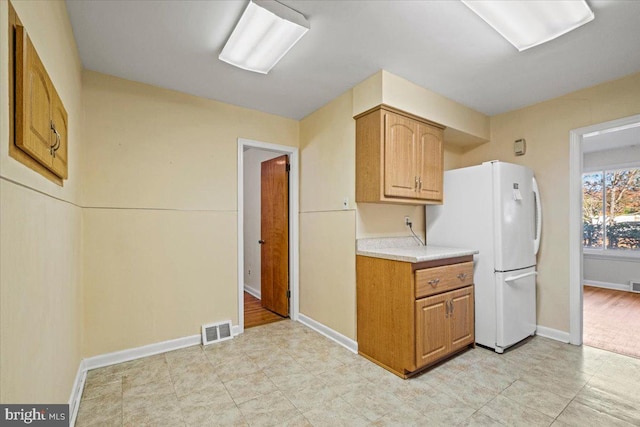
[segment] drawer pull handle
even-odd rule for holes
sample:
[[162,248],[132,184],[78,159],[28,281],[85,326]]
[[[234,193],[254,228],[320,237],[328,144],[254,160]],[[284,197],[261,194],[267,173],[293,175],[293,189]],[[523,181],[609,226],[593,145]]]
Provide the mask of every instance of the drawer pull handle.
[[456,276],[462,281],[464,281],[467,277],[467,273],[461,273]]
[[428,283],[429,284],[433,287],[435,288],[438,283],[439,283],[440,279],[431,279],[433,280],[429,280]]

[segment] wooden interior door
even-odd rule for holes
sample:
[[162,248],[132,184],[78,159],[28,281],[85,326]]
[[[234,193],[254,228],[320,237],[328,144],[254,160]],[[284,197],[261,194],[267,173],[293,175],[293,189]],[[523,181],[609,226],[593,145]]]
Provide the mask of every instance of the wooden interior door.
[[278,157],[261,163],[261,299],[263,307],[283,316],[289,316],[289,230],[288,155]]
[[385,196],[394,197],[403,197],[416,198],[417,173],[415,164],[417,144],[417,135],[416,123],[412,120],[402,116],[391,113],[385,113],[385,131],[384,154],[385,158],[384,165],[384,192]]

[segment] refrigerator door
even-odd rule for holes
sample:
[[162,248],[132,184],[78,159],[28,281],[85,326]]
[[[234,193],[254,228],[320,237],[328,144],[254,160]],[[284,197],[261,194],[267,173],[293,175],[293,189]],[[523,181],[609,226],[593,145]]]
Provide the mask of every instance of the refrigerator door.
[[497,310],[496,341],[496,351],[501,352],[505,348],[514,344],[535,333],[536,329],[536,274],[535,267],[504,273],[496,273],[496,306]]
[[490,163],[476,166],[447,171],[444,174],[444,204],[426,206],[427,244],[434,245],[475,249],[480,253],[474,256],[475,308],[475,338],[477,343],[491,348],[495,345],[496,305],[494,275],[494,247],[492,167]]
[[535,206],[533,188],[533,173],[531,169],[520,165],[498,162],[492,163],[493,175],[495,247],[494,260],[496,271],[508,271],[536,265],[535,248]]

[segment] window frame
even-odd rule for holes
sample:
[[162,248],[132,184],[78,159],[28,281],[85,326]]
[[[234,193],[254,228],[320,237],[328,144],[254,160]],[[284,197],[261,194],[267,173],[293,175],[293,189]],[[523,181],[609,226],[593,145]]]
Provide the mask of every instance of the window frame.
[[[615,260],[631,260],[635,261],[640,260],[640,250],[607,249],[606,244],[606,231],[607,233],[606,220],[607,216],[606,209],[607,204],[606,197],[606,173],[631,169],[640,169],[640,161],[633,162],[585,168],[581,172],[582,185],[584,185],[584,174],[601,173],[603,181],[602,196],[602,202],[603,227],[602,229],[603,243],[601,248],[591,248],[585,247],[583,242],[583,253],[589,258],[593,258]],[[584,211],[584,197],[582,200],[582,208]]]

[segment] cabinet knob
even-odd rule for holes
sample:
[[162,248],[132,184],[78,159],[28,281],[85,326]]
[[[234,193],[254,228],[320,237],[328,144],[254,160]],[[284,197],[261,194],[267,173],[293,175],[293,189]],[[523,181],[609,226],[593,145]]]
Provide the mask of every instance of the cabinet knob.
[[258,242],[259,244],[263,244],[266,242],[263,240],[259,240]]
[[428,283],[429,284],[433,287],[435,288],[438,283],[439,283],[440,279],[431,279],[433,280],[429,280]]
[[456,276],[462,281],[464,281],[466,279],[467,275],[467,273],[461,273]]

